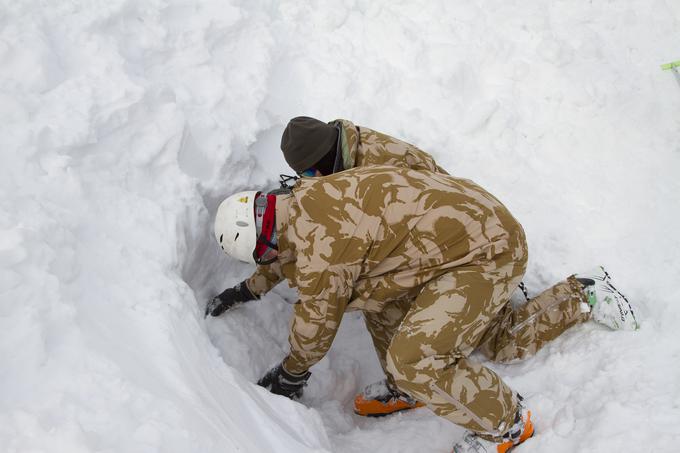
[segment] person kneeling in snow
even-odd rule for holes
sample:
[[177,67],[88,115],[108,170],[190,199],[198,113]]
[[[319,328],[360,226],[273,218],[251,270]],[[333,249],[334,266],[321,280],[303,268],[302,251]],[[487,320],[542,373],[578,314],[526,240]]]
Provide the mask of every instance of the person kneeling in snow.
[[[592,318],[614,328],[637,329],[637,323],[628,301],[615,289],[604,269],[569,277],[514,311],[508,300],[524,274],[527,260],[526,240],[522,227],[496,198],[471,181],[425,170],[381,166],[351,169],[324,177],[302,177],[288,193],[241,192],[226,199],[217,210],[215,236],[225,252],[239,259],[260,264],[276,261],[282,274],[299,293],[290,330],[290,354],[258,382],[275,393],[297,399],[311,374],[309,370],[329,349],[345,311],[362,310],[382,319],[385,370],[391,383],[441,416],[471,431],[454,448],[455,452],[506,451],[534,434],[531,416],[520,395],[509,388],[496,373],[469,357],[476,348],[496,362],[528,357],[569,327]],[[207,313],[219,316],[227,307],[209,306]]]

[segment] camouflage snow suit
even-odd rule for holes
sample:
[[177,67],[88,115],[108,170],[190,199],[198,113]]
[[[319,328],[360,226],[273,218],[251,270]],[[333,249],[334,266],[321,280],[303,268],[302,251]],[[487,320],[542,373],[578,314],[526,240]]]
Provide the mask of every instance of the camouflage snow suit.
[[283,365],[292,373],[303,373],[323,357],[331,345],[345,311],[362,309],[387,375],[398,388],[422,402],[440,416],[486,437],[497,438],[513,425],[517,397],[495,372],[468,358],[477,347],[495,360],[509,360],[530,354],[570,326],[588,318],[580,309],[585,297],[573,277],[538,296],[520,310],[513,311],[508,300],[522,278],[526,266],[527,250],[523,228],[497,199],[471,181],[429,171],[383,166],[350,169],[327,177],[301,178],[290,195],[278,196],[276,214],[281,274],[299,291],[289,339],[291,350]]

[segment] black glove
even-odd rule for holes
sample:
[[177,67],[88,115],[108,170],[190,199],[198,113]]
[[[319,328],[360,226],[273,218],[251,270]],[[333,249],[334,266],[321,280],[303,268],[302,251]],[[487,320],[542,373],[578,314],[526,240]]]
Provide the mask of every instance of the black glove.
[[302,397],[303,389],[312,373],[308,371],[300,375],[295,375],[286,371],[282,363],[269,371],[258,381],[258,385],[265,387],[272,393],[285,396],[292,399],[296,399]]
[[258,297],[252,294],[244,281],[231,288],[227,289],[207,303],[205,314],[205,318],[209,314],[214,317],[219,316],[227,310],[246,302],[257,299]]

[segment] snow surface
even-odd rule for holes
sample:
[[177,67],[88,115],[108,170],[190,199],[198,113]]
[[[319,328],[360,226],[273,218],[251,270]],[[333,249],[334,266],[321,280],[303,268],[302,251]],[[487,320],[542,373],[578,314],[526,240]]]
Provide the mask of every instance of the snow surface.
[[643,325],[638,333],[611,332],[592,323],[576,327],[531,359],[518,364],[494,367],[527,399],[537,422],[537,435],[520,448],[521,452],[562,452],[677,451],[680,447],[680,239],[680,88],[660,64],[680,58],[680,3],[674,0],[568,1],[564,0],[380,1],[95,0],[1,1],[0,12],[0,452],[18,452],[447,452],[463,431],[423,409],[380,419],[360,418],[350,411],[354,393],[382,376],[359,313],[348,315],[329,356],[317,365],[301,404],[270,394],[252,383],[284,356],[293,291],[281,286],[263,299],[215,319],[202,319],[206,298],[246,277],[252,270],[222,255],[211,236],[212,213],[222,197],[239,189],[273,187],[278,173],[288,171],[277,144],[287,119],[302,113],[324,119],[345,118],[415,143],[432,154],[452,173],[476,180],[505,202],[526,227],[531,255],[526,281],[532,294],[567,275],[603,263],[640,309]]

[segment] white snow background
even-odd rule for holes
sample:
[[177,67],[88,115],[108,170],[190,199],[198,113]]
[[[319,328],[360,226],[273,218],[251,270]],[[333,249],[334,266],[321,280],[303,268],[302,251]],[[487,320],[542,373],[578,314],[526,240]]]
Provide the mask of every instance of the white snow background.
[[577,326],[524,363],[493,367],[527,398],[538,431],[518,452],[680,452],[680,86],[658,65],[680,58],[680,3],[674,0],[505,0],[439,1],[147,0],[34,1],[2,0],[0,12],[0,453],[284,452],[447,452],[463,431],[423,409],[379,419],[364,419],[351,413],[353,395],[382,375],[359,313],[348,314],[330,354],[316,366],[301,404],[268,393],[253,382],[285,356],[293,290],[279,287],[262,299],[215,319],[202,319],[206,299],[250,274],[252,269],[223,255],[212,238],[212,215],[221,198],[240,189],[276,187],[277,174],[289,172],[278,148],[280,133],[290,117],[344,118],[412,142],[432,154],[451,173],[477,181],[506,203],[527,230],[531,255],[526,280],[532,295],[563,277],[601,263],[638,307],[643,329],[636,333],[612,332],[593,323]]

